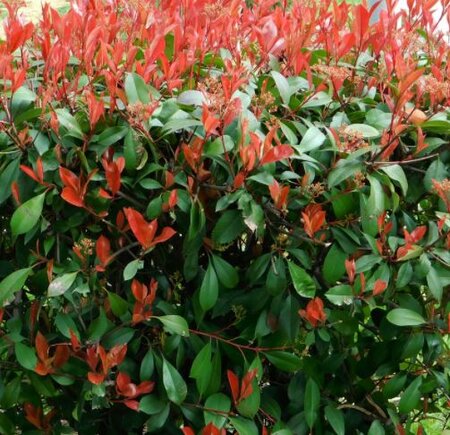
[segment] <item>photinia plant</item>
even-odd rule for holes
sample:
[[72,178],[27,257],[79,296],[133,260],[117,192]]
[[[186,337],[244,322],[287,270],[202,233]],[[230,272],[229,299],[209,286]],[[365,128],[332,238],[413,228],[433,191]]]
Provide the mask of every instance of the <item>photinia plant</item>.
[[408,11],[399,10],[396,0],[388,0],[377,21],[372,17],[377,6],[331,1],[197,0],[146,2],[122,0],[74,0],[64,15],[45,3],[39,25],[28,24],[19,13],[20,1],[5,1],[4,37],[0,49],[0,433],[163,434],[370,434],[435,434],[448,430],[450,318],[450,54],[448,36],[438,32],[433,7],[442,6],[440,21],[450,21],[450,4],[447,0],[409,0]]

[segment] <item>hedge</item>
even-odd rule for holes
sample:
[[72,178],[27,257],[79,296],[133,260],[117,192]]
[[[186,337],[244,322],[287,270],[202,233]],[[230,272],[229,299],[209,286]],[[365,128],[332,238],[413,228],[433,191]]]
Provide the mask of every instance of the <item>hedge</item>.
[[[20,19],[19,2],[6,1],[5,41],[0,42],[0,351],[0,433],[11,434],[219,434],[434,434],[448,428],[449,389],[450,277],[450,51],[445,36],[436,32],[431,10],[435,1],[410,0],[409,11],[394,12],[391,0],[376,22],[370,18],[374,8],[331,1],[160,0],[75,0],[63,16],[45,4],[41,21],[35,26]],[[442,20],[449,20],[449,3],[442,0]]]

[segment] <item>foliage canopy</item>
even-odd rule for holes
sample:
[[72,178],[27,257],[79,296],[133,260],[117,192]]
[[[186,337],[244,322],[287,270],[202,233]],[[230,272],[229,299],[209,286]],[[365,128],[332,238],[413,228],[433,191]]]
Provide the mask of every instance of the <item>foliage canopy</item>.
[[38,27],[19,19],[16,2],[7,1],[6,40],[0,43],[0,381],[0,433],[63,433],[266,434],[342,434],[427,433],[421,423],[428,413],[449,411],[450,267],[450,81],[449,45],[435,29],[428,1],[412,0],[409,12],[394,13],[391,2],[375,24],[367,7],[324,1],[184,1],[76,0],[64,16],[46,5]]

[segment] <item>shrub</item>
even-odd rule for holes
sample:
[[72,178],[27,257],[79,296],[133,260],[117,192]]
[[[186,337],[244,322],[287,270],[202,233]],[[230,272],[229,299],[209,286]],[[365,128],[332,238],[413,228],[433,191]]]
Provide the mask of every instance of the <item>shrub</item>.
[[63,17],[46,5],[38,27],[20,21],[16,2],[7,2],[6,40],[0,44],[0,202],[1,206],[0,319],[0,428],[2,433],[128,433],[277,434],[426,433],[425,418],[431,412],[444,420],[449,398],[450,179],[449,48],[442,35],[435,34],[428,1],[412,0],[409,13],[382,12],[379,22],[371,24],[369,9],[330,2],[225,1],[212,3],[201,0],[153,2],[77,0]]

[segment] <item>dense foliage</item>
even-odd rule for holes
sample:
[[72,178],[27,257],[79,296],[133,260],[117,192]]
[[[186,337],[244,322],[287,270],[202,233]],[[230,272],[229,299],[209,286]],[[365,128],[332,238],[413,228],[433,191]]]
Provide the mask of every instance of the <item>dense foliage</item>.
[[168,434],[335,434],[432,433],[424,421],[433,414],[438,433],[447,425],[449,404],[450,262],[450,51],[444,35],[437,33],[431,10],[437,2],[445,8],[440,20],[449,20],[449,1],[409,0],[410,12],[393,12],[393,0],[377,22],[370,21],[373,9],[330,1],[206,0],[75,0],[64,16],[45,5],[39,26],[23,22],[17,11],[20,2],[6,0],[5,42],[0,42],[0,388],[0,432],[107,434],[159,433]]

